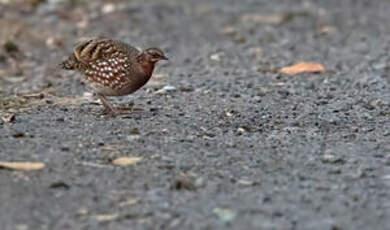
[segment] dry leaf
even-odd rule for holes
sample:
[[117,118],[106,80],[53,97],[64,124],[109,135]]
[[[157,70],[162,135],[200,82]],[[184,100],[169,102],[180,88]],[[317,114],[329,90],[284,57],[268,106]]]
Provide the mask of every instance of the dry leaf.
[[77,215],[80,216],[85,216],[89,214],[89,210],[85,207],[80,207],[76,212]]
[[215,208],[213,211],[219,218],[222,222],[229,222],[233,221],[236,216],[236,214],[233,210],[225,208]]
[[210,59],[216,61],[220,61],[221,57],[220,59],[220,54],[212,54],[210,57]]
[[284,82],[279,82],[275,83],[275,87],[276,86],[282,87],[286,85],[286,83]]
[[140,200],[140,198],[136,198],[134,199],[130,199],[123,202],[119,203],[119,207],[131,206],[132,205],[137,204]]
[[177,90],[175,86],[169,85],[165,85],[164,87],[156,91],[155,94],[163,94],[176,91]]
[[29,99],[43,99],[45,96],[45,94],[41,92],[42,93],[36,93],[28,94],[20,95],[24,98]]
[[236,182],[240,185],[247,186],[253,186],[255,183],[253,181],[242,179],[241,179]]
[[119,148],[118,150],[118,146],[114,145],[107,145],[109,146],[104,146],[100,149],[103,151],[111,152],[110,153],[110,155],[115,155],[120,153]]
[[230,36],[236,34],[237,32],[237,31],[236,27],[232,26],[226,26],[222,28],[220,32],[221,34]]
[[121,157],[116,159],[111,162],[116,165],[123,166],[132,165],[137,163],[141,161],[143,159],[139,157]]
[[100,222],[107,222],[115,220],[120,216],[117,214],[112,214],[110,215],[97,215],[95,216],[96,220],[98,220]]
[[64,45],[64,41],[62,39],[54,37],[49,37],[48,39],[47,37],[46,43],[47,47],[51,49],[53,49],[61,47]]
[[19,224],[15,225],[15,228],[13,229],[18,230],[28,230],[28,228],[29,230],[28,225],[24,224]]
[[240,127],[236,130],[238,131],[236,132],[243,133],[246,131],[244,128]]
[[166,74],[153,74],[153,77],[156,78],[163,78],[167,76]]
[[[9,82],[12,83],[18,83],[22,82],[26,80],[26,77],[20,76],[8,76],[10,77],[5,77],[4,80]],[[15,70],[16,73],[19,70]],[[17,66],[16,68],[18,68]]]
[[102,13],[105,14],[113,13],[116,9],[116,5],[109,3],[110,4],[105,4],[102,8]]
[[246,14],[241,17],[241,20],[246,23],[250,22],[255,23],[277,24],[278,24],[282,23],[285,19],[286,16],[282,14],[260,14],[252,13],[250,14]]
[[234,114],[230,112],[226,112],[225,115],[228,117],[232,117],[233,115]]
[[325,69],[324,66],[318,63],[302,62],[291,66],[285,67],[281,69],[281,72],[289,75],[293,75],[305,72],[316,73],[322,72],[326,70]]
[[329,34],[334,33],[338,30],[334,27],[332,26],[323,26],[321,27],[317,30],[318,35],[319,34]]
[[30,162],[8,162],[0,161],[0,169],[2,168],[11,170],[15,170],[28,171],[37,170],[41,169],[45,167],[45,165],[44,163],[36,162],[38,163]]
[[259,47],[252,47],[248,49],[248,52],[253,55],[258,56],[256,57],[262,56],[262,52],[263,53],[261,48]]
[[13,122],[15,119],[15,114],[13,113],[6,113],[4,114],[3,114],[1,118],[4,122],[5,123]]

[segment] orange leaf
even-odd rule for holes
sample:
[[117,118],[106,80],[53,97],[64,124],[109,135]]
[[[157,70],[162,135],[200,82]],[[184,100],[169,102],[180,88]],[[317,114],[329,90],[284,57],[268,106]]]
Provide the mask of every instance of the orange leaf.
[[41,169],[45,167],[45,165],[44,163],[36,162],[37,163],[31,162],[8,162],[0,161],[0,169],[2,168],[12,170],[17,170],[26,171],[37,170]]
[[293,75],[305,72],[316,73],[325,71],[325,70],[324,66],[318,63],[302,62],[291,66],[285,67],[281,69],[281,72],[289,75]]
[[132,165],[137,163],[141,161],[142,159],[143,158],[135,157],[122,157],[115,159],[112,163],[116,165],[123,166]]

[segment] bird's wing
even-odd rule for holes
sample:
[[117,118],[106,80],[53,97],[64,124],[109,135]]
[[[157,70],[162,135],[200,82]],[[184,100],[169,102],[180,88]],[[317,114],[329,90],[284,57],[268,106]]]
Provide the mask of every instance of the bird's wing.
[[76,43],[73,50],[76,58],[82,63],[87,64],[98,59],[102,61],[110,58],[111,57],[126,56],[130,58],[135,57],[141,52],[133,47],[120,41],[104,38],[86,38]]

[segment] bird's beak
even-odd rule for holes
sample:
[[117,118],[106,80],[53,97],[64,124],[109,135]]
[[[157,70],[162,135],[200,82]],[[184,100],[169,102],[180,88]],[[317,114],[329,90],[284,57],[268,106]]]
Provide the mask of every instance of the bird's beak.
[[160,59],[165,60],[170,60],[165,56],[164,56]]

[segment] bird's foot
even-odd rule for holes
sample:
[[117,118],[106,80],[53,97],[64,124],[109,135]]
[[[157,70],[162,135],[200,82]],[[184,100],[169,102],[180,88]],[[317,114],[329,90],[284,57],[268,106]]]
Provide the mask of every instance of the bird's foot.
[[133,113],[137,112],[141,112],[145,111],[141,108],[134,107],[134,104],[132,103],[128,105],[121,105],[115,108],[117,110],[121,111],[125,113]]
[[138,112],[142,112],[145,111],[141,108],[135,108],[131,106],[132,107],[124,106],[119,106],[117,107],[105,108],[101,113],[100,115],[108,115],[113,116],[122,115],[126,115]]

